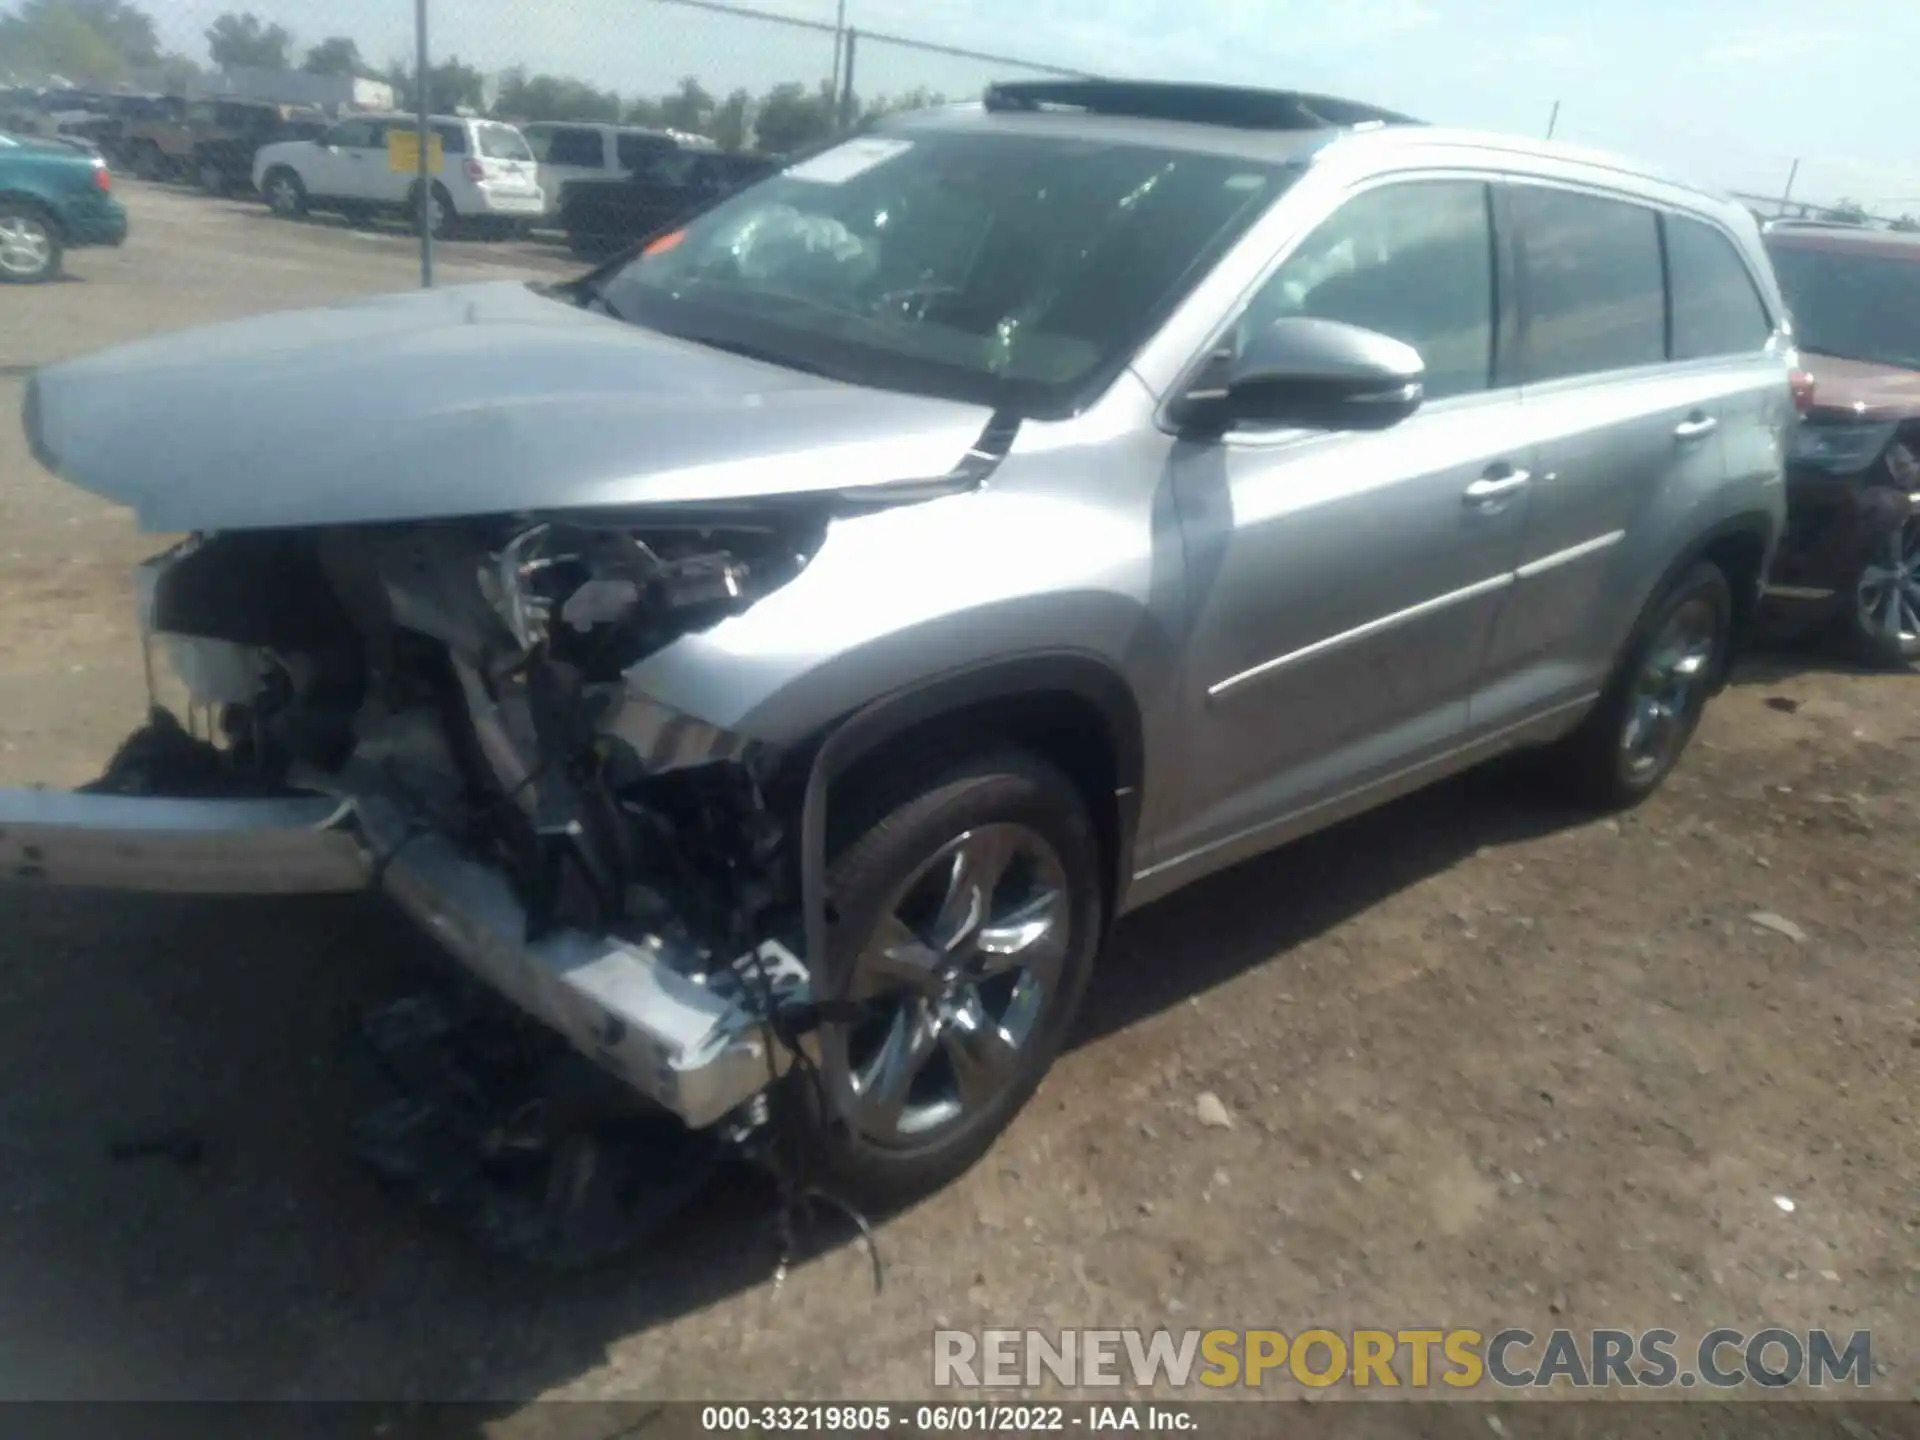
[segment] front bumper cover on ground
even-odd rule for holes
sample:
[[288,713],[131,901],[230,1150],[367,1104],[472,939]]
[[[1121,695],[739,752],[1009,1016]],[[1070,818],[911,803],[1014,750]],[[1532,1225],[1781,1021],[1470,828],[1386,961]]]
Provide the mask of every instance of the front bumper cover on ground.
[[503,877],[465,855],[443,834],[411,828],[398,808],[379,798],[308,795],[257,799],[192,799],[0,789],[0,879],[50,885],[207,895],[331,894],[378,888],[478,977],[639,1092],[696,1129],[714,1124],[750,1100],[786,1069],[791,1057],[737,996],[703,982],[661,942],[637,943],[565,929],[529,942],[526,912]]

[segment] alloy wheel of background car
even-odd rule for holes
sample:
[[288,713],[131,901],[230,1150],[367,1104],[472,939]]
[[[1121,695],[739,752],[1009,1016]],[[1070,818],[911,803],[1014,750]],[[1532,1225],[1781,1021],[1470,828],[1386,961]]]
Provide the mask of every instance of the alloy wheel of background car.
[[48,279],[59,271],[61,248],[54,224],[35,207],[24,203],[0,202],[0,278],[13,283],[33,283]]
[[[442,186],[436,183],[429,190],[425,207],[425,221],[430,235],[436,239],[450,238],[458,223],[458,217],[451,199]],[[416,228],[421,224],[419,195],[417,189],[410,198],[409,207]]]
[[266,178],[266,197],[269,207],[275,214],[285,218],[297,218],[304,213],[306,202],[304,188],[297,176],[286,170],[276,170]]
[[827,1026],[821,1033],[819,1093],[801,1092],[816,1113],[825,1172],[834,1192],[881,1211],[939,1187],[974,1163],[1032,1094],[1066,1038],[1099,943],[1105,908],[1097,837],[1073,784],[1046,762],[1015,752],[923,768],[888,787],[903,803],[874,805],[871,820],[830,866],[828,886],[834,910],[823,994],[858,1007],[861,1017]]
[[1909,516],[1900,529],[1887,537],[1879,554],[1864,567],[1856,583],[1853,623],[1866,658],[1880,665],[1898,667],[1920,660],[1920,516]]

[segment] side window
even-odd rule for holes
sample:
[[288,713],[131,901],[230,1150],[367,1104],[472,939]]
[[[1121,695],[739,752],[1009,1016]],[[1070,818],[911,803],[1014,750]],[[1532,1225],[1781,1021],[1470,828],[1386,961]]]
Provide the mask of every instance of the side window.
[[1426,394],[1429,400],[1486,390],[1491,382],[1494,339],[1493,252],[1487,186],[1471,181],[1433,180],[1391,184],[1356,195],[1311,234],[1262,286],[1243,315],[1235,347],[1256,329],[1286,316],[1340,320],[1386,334],[1418,349],[1426,366]]
[[326,143],[338,148],[369,148],[375,144],[373,123],[365,120],[349,120],[335,126],[325,137]]
[[1531,185],[1513,187],[1511,211],[1515,228],[1524,310],[1522,346],[1524,379],[1538,382],[1661,362],[1666,359],[1665,280],[1656,212],[1622,201]]
[[616,139],[616,156],[619,167],[629,171],[640,170],[664,152],[671,153],[675,147],[671,141],[658,136],[637,134],[621,134]]
[[547,158],[548,163],[598,169],[603,167],[604,151],[601,133],[595,130],[571,128],[555,131]]
[[1750,273],[1729,238],[1705,223],[1669,214],[1666,219],[1667,251],[1672,309],[1673,359],[1682,360],[1755,352],[1764,348],[1774,327],[1761,301]]
[[441,142],[443,154],[448,155],[466,154],[468,149],[466,129],[462,124],[434,124],[433,132]]
[[549,157],[549,148],[552,144],[554,132],[550,126],[537,123],[522,127],[522,131],[537,162],[546,163]]

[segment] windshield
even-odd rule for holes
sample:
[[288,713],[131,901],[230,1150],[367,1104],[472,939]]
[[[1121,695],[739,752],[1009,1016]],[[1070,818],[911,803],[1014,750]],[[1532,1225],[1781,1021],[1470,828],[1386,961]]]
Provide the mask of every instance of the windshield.
[[614,273],[596,294],[620,318],[679,336],[864,384],[971,401],[1038,416],[1069,414],[1109,381],[1177,300],[1291,181],[1291,169],[1256,161],[1078,139],[932,131],[906,138],[872,137],[845,142],[742,191]]
[[534,158],[523,135],[515,128],[500,124],[482,124],[477,127],[480,152],[483,157],[504,160],[530,161]]
[[1804,350],[1911,369],[1920,369],[1920,252],[1898,255],[1865,254],[1858,250],[1775,243],[1769,247],[1776,273],[1793,321],[1796,343]]

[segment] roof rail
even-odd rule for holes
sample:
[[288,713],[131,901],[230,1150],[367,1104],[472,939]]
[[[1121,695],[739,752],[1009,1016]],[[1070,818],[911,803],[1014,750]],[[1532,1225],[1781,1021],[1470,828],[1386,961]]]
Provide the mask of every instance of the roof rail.
[[1306,131],[1371,124],[1417,125],[1424,122],[1365,103],[1308,93],[1180,82],[1066,78],[1001,82],[989,86],[982,98],[988,111],[1030,111],[1053,107],[1074,109],[1093,114],[1176,121],[1257,130]]

